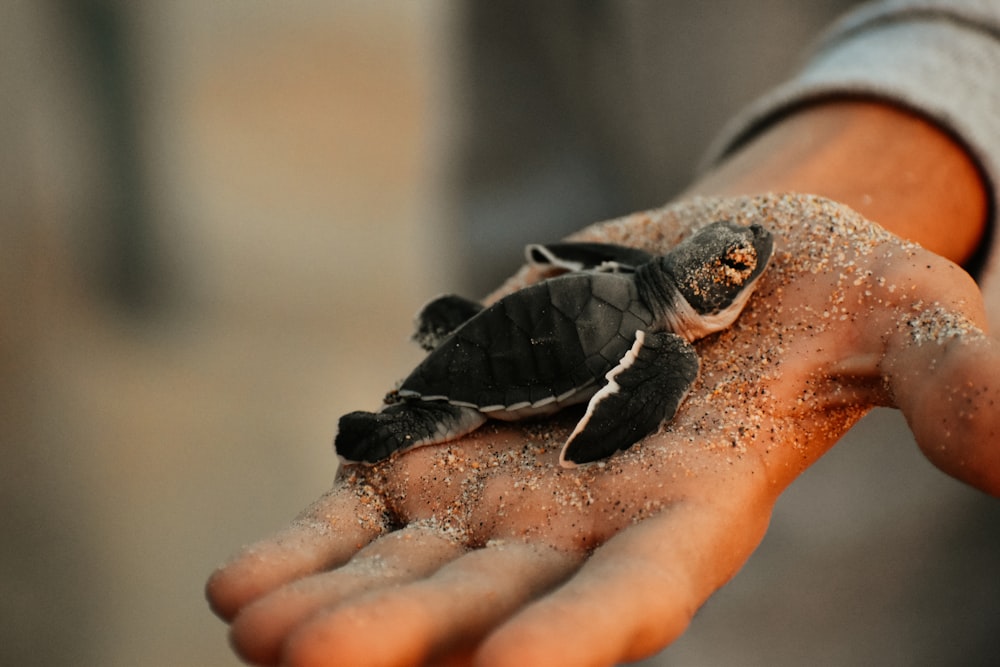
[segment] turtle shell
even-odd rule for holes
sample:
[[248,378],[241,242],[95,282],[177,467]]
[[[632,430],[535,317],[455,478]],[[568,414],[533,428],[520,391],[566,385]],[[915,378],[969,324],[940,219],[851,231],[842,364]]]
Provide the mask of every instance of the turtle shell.
[[636,330],[651,328],[654,317],[640,298],[632,275],[582,272],[552,278],[506,296],[459,327],[419,364],[399,388],[399,396],[430,400],[444,400],[456,405],[468,406],[500,419],[550,413],[565,405],[585,401],[595,392],[600,379],[617,364],[634,343]]

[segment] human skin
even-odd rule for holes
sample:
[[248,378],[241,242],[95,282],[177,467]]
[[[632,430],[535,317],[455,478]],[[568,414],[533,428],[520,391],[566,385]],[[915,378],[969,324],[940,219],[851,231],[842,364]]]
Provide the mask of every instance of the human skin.
[[[720,215],[761,220],[777,235],[775,258],[744,314],[731,329],[699,343],[702,375],[673,422],[659,432],[601,464],[566,471],[557,464],[559,445],[572,426],[573,414],[526,424],[489,425],[456,442],[412,450],[374,466],[343,468],[332,489],[277,535],[247,548],[213,574],[206,588],[212,608],[231,625],[232,646],[248,662],[295,665],[609,665],[653,654],[681,634],[698,608],[743,565],[764,535],[774,502],[787,485],[825,452],[873,404],[901,408],[923,451],[942,471],[1000,497],[1000,410],[1000,346],[986,335],[982,299],[974,282],[952,262],[967,259],[983,234],[988,200],[977,170],[959,146],[928,122],[887,106],[853,100],[803,109],[773,125],[691,188],[683,204],[591,228],[580,236],[664,249],[687,231]],[[769,191],[812,192],[848,205],[902,238],[919,241],[923,248],[901,241],[833,202],[805,197],[731,197]],[[538,277],[523,270],[504,290]]]

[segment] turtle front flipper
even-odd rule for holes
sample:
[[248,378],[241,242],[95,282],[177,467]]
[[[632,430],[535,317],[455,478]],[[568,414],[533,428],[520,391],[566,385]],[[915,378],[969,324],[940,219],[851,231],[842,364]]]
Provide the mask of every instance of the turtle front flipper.
[[476,302],[457,295],[444,295],[436,298],[425,305],[418,313],[415,319],[415,331],[412,337],[422,348],[428,351],[432,351],[448,336],[463,324],[483,310],[483,306]]
[[388,406],[378,413],[359,411],[350,413],[341,417],[334,445],[338,456],[344,463],[374,463],[386,458],[394,452],[455,439],[476,429],[486,421],[485,416],[477,410],[440,401],[405,400]]
[[627,448],[656,429],[665,420],[672,418],[697,376],[700,362],[693,347],[681,337],[669,332],[649,333],[640,330],[636,332],[635,343],[615,368],[606,374],[607,384],[592,397],[584,416],[566,442],[560,455],[560,463],[565,467],[592,462]]
[[525,255],[528,262],[534,265],[549,266],[569,271],[597,270],[607,272],[631,272],[638,266],[651,260],[654,255],[638,249],[612,244],[577,242],[563,242],[550,244],[534,244],[526,246]]

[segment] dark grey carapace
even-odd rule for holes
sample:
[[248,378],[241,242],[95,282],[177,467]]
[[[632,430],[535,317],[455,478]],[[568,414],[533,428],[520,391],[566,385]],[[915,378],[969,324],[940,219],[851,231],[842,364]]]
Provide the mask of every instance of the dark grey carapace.
[[416,338],[430,353],[399,386],[379,413],[355,412],[342,416],[335,442],[337,453],[346,462],[375,463],[397,451],[455,439],[476,429],[488,418],[511,420],[550,414],[564,407],[589,401],[586,411],[564,446],[559,460],[566,467],[598,460],[627,448],[672,418],[697,376],[700,363],[690,342],[727,327],[738,317],[772,255],[773,236],[760,225],[742,226],[724,220],[705,227],[660,257],[636,249],[604,244],[572,243],[528,246],[527,261],[565,272],[509,295],[487,308],[456,296],[439,297],[418,314]]

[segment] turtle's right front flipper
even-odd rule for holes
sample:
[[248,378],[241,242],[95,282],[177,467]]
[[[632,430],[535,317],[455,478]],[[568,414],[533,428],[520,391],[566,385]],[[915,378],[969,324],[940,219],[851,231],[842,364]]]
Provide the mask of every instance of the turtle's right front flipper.
[[412,337],[422,348],[428,351],[432,351],[449,335],[464,323],[483,310],[483,306],[477,302],[455,295],[443,295],[432,300],[423,307],[415,318],[415,331]]
[[669,332],[648,333],[640,330],[636,332],[635,343],[618,365],[607,374],[608,383],[592,397],[585,414],[565,444],[560,456],[560,462],[564,467],[593,462],[625,449],[657,429],[663,421],[672,418],[697,377],[700,364],[694,347],[681,337]]
[[479,411],[472,408],[457,406],[441,401],[406,400],[388,406],[378,413],[360,411],[347,414],[341,417],[334,445],[338,456],[344,463],[374,463],[386,458],[394,452],[455,439],[474,430],[484,423],[486,419]]

